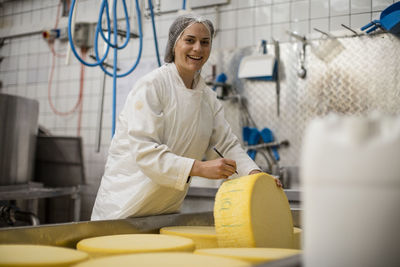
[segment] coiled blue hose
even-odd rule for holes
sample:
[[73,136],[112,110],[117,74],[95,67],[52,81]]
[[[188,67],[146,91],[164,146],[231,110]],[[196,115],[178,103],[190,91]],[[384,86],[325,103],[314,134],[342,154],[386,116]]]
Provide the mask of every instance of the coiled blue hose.
[[159,68],[161,65],[160,56],[159,54],[158,43],[156,31],[155,24],[154,13],[153,9],[152,0],[150,0],[148,1],[150,12],[152,22],[153,34],[155,46],[155,50],[158,63]]
[[[137,66],[140,60],[142,51],[143,40],[141,16],[138,0],[135,0],[137,14],[139,37],[139,49],[137,59],[131,68],[127,71],[125,73],[117,74],[117,58],[118,50],[126,47],[130,38],[130,26],[128,14],[125,0],[122,0],[126,24],[126,39],[123,45],[118,46],[117,23],[117,0],[113,0],[113,30],[114,34],[113,42],[111,42],[111,36],[110,21],[108,1],[107,0],[103,0],[100,7],[100,12],[98,22],[96,28],[94,42],[94,48],[96,59],[96,63],[90,63],[86,62],[80,57],[75,48],[72,37],[71,27],[71,23],[76,1],[77,0],[72,0],[69,14],[68,25],[68,36],[71,49],[77,59],[83,64],[90,67],[100,66],[101,69],[108,75],[113,77],[113,94],[112,117],[112,136],[115,132],[116,116],[116,82],[117,78],[124,77],[130,74]],[[104,60],[107,58],[110,46],[114,49],[113,68],[113,73],[108,72],[103,65]],[[99,33],[107,45],[106,51],[101,59],[99,58],[98,45],[98,37]],[[107,27],[108,37],[105,36],[101,27],[103,16],[105,12],[106,14]]]

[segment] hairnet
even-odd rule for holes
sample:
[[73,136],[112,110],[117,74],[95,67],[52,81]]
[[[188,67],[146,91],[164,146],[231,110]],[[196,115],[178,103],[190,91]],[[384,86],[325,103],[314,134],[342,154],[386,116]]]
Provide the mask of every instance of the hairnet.
[[170,27],[164,60],[166,63],[170,63],[174,61],[174,51],[175,45],[177,41],[180,37],[185,29],[189,27],[195,23],[202,23],[208,30],[210,34],[210,41],[211,43],[214,33],[214,29],[213,25],[211,21],[202,17],[191,14],[187,15],[182,15],[176,18]]

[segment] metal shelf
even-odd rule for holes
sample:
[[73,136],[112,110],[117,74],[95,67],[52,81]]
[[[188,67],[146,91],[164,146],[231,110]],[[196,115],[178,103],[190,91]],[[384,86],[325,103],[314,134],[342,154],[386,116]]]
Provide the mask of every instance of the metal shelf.
[[[51,198],[63,196],[69,196],[73,200],[74,206],[74,216],[73,221],[80,221],[81,197],[81,186],[59,187],[43,187],[43,183],[34,183],[12,185],[0,186],[0,200],[35,200],[43,198]],[[32,207],[31,210],[37,209],[36,207]]]

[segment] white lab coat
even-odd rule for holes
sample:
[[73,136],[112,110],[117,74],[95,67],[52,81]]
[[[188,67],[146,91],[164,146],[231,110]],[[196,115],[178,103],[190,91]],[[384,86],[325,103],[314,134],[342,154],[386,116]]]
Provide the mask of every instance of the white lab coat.
[[116,131],[109,150],[109,154],[104,173],[92,213],[92,220],[115,219],[125,218],[131,216],[141,216],[177,212],[181,206],[189,186],[188,179],[194,160],[211,159],[219,157],[211,148],[217,147],[224,156],[236,161],[239,175],[246,175],[252,170],[260,168],[247,156],[225,119],[222,106],[215,94],[205,83],[199,74],[195,79],[194,89],[187,89],[179,75],[174,63],[169,63],[151,72],[138,81],[129,94],[118,119]]

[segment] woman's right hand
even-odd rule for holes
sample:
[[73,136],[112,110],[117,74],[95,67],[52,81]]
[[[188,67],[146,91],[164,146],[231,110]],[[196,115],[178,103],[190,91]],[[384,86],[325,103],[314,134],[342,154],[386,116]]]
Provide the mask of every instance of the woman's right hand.
[[226,179],[233,174],[236,170],[236,162],[233,160],[225,158],[220,158],[213,160],[205,161],[201,161],[195,160],[190,173],[190,176],[198,176],[207,178],[212,179]]

